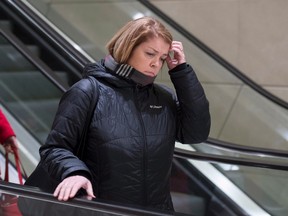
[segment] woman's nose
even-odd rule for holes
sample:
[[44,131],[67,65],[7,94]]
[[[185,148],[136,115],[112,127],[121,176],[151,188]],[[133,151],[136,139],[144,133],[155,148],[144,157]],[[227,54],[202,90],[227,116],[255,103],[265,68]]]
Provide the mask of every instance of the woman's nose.
[[150,65],[151,67],[156,68],[154,67],[159,67],[160,62],[157,60],[153,60]]

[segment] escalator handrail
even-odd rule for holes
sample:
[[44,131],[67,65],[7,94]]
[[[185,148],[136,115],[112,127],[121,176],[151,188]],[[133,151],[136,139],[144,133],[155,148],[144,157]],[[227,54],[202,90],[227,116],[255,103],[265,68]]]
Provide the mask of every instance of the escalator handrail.
[[[92,202],[85,200],[76,198],[63,203],[59,201],[51,194],[46,193],[42,192],[35,188],[27,186],[5,182],[1,182],[0,187],[0,191],[4,191],[4,192],[32,198],[49,202],[56,203],[83,208],[89,210],[98,209],[102,211],[113,213],[118,213],[126,215],[153,215],[157,216],[168,215],[177,215],[177,213],[172,214],[168,213],[160,212],[156,212],[145,209],[140,209],[132,207],[112,204],[108,202],[101,200],[97,200],[97,199]],[[203,153],[187,151],[188,150],[178,149],[176,147],[174,157],[188,159],[197,160],[201,160],[207,162],[215,162],[253,167],[266,168],[270,169],[288,171],[288,164],[284,163],[270,162],[251,159],[242,159],[224,156],[217,156]],[[180,215],[185,215],[181,213]]]
[[251,153],[265,155],[270,156],[283,157],[288,158],[288,151],[284,150],[280,150],[268,148],[264,148],[251,146],[244,146],[239,144],[233,143],[228,142],[216,139],[209,137],[206,143],[212,145],[230,150],[235,150],[246,153]]
[[288,102],[276,96],[262,87],[252,80],[242,72],[238,69],[228,62],[218,54],[193,35],[183,27],[150,2],[146,0],[137,0],[140,2],[162,19],[167,23],[170,25],[185,37],[213,59],[237,77],[244,83],[266,98],[272,101],[283,108],[288,109]]
[[[173,213],[161,211],[154,211],[147,209],[143,209],[130,206],[118,205],[113,203],[109,203],[108,201],[97,199],[93,200],[92,202],[84,199],[77,198],[71,199],[65,202],[59,201],[51,194],[40,191],[38,188],[28,186],[5,182],[6,181],[1,181],[0,186],[0,191],[5,192],[3,193],[13,194],[29,198],[33,198],[37,200],[41,200],[46,202],[53,203],[81,208],[88,210],[94,210],[98,209],[101,211],[111,213],[117,215],[146,215],[157,216],[178,215]],[[185,214],[180,214],[183,215]]]
[[230,156],[220,155],[216,155],[199,152],[192,151],[181,149],[176,147],[174,151],[174,157],[188,159],[196,160],[200,160],[208,162],[215,162],[229,164],[237,165],[248,166],[271,169],[288,171],[288,162],[284,163],[272,161],[268,161],[264,159],[262,160],[258,159],[242,158],[237,157],[237,158]]

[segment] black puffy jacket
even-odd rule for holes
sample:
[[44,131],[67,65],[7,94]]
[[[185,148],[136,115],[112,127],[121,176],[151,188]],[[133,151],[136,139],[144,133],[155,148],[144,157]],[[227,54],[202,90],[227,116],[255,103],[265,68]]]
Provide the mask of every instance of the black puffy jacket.
[[166,88],[156,84],[141,87],[132,81],[117,77],[106,71],[102,62],[90,66],[88,72],[98,80],[98,91],[93,94],[99,94],[97,105],[90,128],[86,147],[85,158],[82,162],[72,153],[77,146],[87,112],[90,104],[91,92],[90,80],[83,79],[72,86],[62,97],[52,128],[45,145],[40,148],[40,154],[49,173],[56,179],[62,179],[75,173],[83,173],[91,179],[95,195],[99,198],[150,207],[165,210],[173,210],[173,205],[171,200],[169,180],[172,162],[175,140],[188,144],[199,143],[207,139],[210,128],[210,122],[209,105],[203,90],[191,66],[187,65],[175,68],[168,72],[175,87],[179,103],[175,99],[175,95]]

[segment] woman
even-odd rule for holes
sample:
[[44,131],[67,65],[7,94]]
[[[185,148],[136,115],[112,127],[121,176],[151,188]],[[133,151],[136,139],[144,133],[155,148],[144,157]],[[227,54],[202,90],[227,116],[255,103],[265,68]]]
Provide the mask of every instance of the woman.
[[[94,76],[98,83],[98,101],[90,127],[86,147],[85,158],[82,162],[72,152],[76,149],[89,105],[89,94],[82,89],[85,79],[78,82],[67,91],[61,100],[52,128],[45,145],[41,147],[40,152],[42,160],[51,176],[62,180],[54,192],[54,196],[64,201],[74,197],[81,188],[85,189],[89,198],[95,197],[107,200],[150,207],[162,210],[173,210],[169,187],[169,181],[175,141],[189,144],[202,142],[207,139],[210,128],[210,118],[208,101],[192,67],[186,63],[182,43],[173,40],[171,35],[165,27],[158,21],[150,17],[144,17],[129,22],[116,33],[107,46],[109,53],[107,57],[99,62],[88,65],[85,70],[86,75]],[[168,88],[152,83],[166,61],[171,79],[175,87],[178,99]]]

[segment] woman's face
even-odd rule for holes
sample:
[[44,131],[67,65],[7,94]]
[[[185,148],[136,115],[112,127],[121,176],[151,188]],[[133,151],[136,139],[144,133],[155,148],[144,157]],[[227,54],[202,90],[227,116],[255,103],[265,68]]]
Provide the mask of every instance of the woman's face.
[[166,42],[160,37],[154,37],[142,43],[135,48],[130,57],[127,63],[134,68],[140,72],[146,75],[153,77],[157,75],[162,67],[165,60],[168,55],[170,49],[170,45]]

